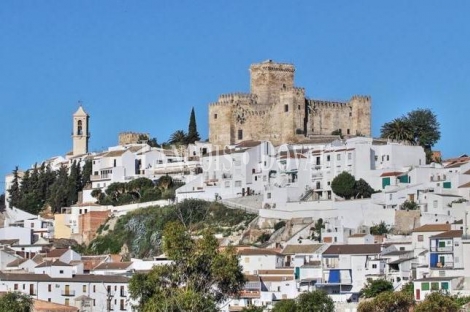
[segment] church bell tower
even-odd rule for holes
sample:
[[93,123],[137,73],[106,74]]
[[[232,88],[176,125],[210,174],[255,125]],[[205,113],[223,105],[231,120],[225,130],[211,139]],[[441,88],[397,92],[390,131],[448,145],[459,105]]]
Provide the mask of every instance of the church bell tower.
[[84,110],[80,102],[80,105],[78,109],[73,115],[73,130],[72,134],[73,144],[73,156],[80,155],[88,153],[88,142],[90,135],[88,127],[89,125],[89,116]]

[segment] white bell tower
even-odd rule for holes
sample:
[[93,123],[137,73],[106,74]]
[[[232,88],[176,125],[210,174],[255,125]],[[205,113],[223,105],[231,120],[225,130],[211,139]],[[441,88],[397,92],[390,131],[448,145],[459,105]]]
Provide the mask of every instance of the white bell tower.
[[88,141],[90,136],[89,129],[89,116],[84,110],[81,104],[78,109],[73,115],[73,130],[72,134],[73,142],[73,156],[80,155],[88,153]]

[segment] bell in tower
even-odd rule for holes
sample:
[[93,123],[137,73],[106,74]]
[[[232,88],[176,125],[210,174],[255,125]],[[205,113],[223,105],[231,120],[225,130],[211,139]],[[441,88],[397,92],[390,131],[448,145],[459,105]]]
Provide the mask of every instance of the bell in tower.
[[73,130],[72,134],[73,144],[73,156],[80,155],[88,153],[88,141],[90,136],[88,127],[89,125],[89,116],[84,110],[80,102],[80,105],[78,109],[73,115]]

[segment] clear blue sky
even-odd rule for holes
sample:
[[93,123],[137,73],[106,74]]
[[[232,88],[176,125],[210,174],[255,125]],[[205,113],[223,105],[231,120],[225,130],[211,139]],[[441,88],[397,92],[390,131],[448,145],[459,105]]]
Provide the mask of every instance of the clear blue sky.
[[465,139],[463,130],[469,119],[470,83],[470,1],[413,1],[405,0],[383,1],[312,1],[237,0],[175,1],[29,1],[3,0],[0,4],[0,95],[1,123],[0,180],[17,165],[24,169],[34,163],[71,150],[71,120],[80,99],[91,116],[90,151],[98,151],[117,144],[118,133],[124,131],[148,132],[160,142],[168,140],[170,134],[179,129],[187,130],[191,107],[195,107],[199,133],[207,139],[207,105],[223,93],[249,91],[249,65],[268,59],[296,64],[296,85],[306,88],[307,95],[314,98],[346,100],[355,94],[371,95],[373,102],[373,134],[378,136],[381,124],[416,108],[430,108],[436,113],[441,124],[442,137],[436,148],[442,150],[444,158],[470,152],[470,141]]

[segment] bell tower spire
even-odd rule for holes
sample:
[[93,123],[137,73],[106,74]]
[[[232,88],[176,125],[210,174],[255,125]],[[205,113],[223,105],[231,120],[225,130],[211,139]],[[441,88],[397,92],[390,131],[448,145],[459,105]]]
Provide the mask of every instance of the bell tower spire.
[[90,136],[89,129],[89,115],[85,111],[82,106],[81,101],[78,101],[79,107],[77,111],[73,115],[73,130],[72,134],[73,144],[73,156],[84,154],[88,154],[88,141]]

